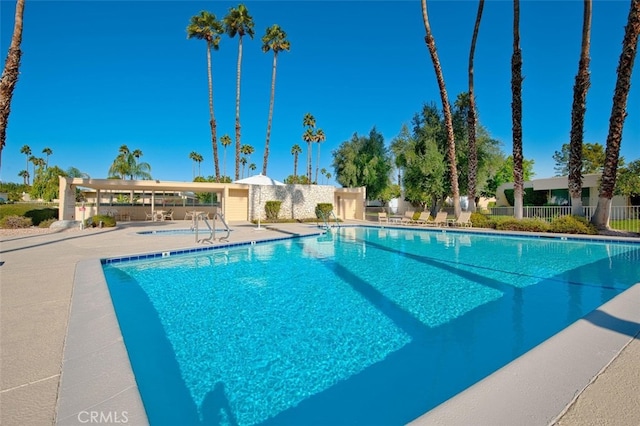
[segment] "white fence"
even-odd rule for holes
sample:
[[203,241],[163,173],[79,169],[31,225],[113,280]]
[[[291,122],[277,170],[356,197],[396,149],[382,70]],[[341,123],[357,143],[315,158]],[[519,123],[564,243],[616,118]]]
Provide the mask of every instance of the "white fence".
[[[610,227],[614,229],[640,233],[640,206],[612,206],[610,213]],[[550,222],[553,218],[571,214],[571,206],[523,206],[523,218],[539,218]],[[514,207],[493,207],[489,209],[491,216],[514,216]],[[585,206],[584,209],[586,218],[591,218],[596,208],[595,206]]]

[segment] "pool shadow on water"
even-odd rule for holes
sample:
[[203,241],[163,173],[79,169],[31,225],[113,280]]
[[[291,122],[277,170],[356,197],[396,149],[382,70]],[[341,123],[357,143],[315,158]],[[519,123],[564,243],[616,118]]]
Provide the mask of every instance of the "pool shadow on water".
[[167,337],[158,315],[147,295],[133,278],[121,271],[113,269],[118,278],[109,280],[109,287],[128,353],[149,421],[151,425],[216,425],[222,423],[221,410],[228,414],[225,424],[233,426],[237,424],[225,393],[224,384],[219,382],[206,394],[202,407],[202,422],[199,416],[198,410],[184,381],[172,346]]

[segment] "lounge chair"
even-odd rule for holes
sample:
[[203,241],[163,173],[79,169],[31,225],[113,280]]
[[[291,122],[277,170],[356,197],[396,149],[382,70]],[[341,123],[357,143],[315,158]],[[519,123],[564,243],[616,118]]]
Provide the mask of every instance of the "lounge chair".
[[433,220],[428,220],[424,222],[424,225],[431,226],[443,226],[447,224],[447,212],[445,211],[440,211]]
[[413,217],[415,213],[413,210],[409,210],[405,212],[403,217],[400,219],[400,223],[410,225],[415,224],[415,222],[413,219]]
[[168,210],[170,211],[165,212],[162,217],[162,220],[174,220],[173,217],[173,210]]
[[387,224],[389,223],[389,219],[387,213],[385,212],[379,212],[378,215],[378,220],[379,224],[387,223]]
[[154,216],[153,212],[145,212],[146,218],[145,216],[145,220],[150,220],[151,222],[154,218]]
[[472,226],[471,217],[471,212],[461,212],[459,216],[454,220],[449,221],[449,223],[453,226],[468,227],[466,226],[470,227]]
[[420,225],[425,225],[432,221],[430,219],[430,213],[426,211],[422,211],[424,212],[421,212],[419,218],[413,221],[413,223]]

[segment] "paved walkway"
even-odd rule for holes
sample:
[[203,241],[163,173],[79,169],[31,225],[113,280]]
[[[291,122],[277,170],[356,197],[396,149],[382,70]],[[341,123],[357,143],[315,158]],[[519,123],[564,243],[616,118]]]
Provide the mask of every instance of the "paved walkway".
[[[189,221],[149,223],[133,222],[111,229],[69,230],[28,235],[13,235],[0,229],[0,425],[51,425],[55,422],[56,402],[76,263],[83,259],[151,252],[195,246],[194,236],[143,236],[135,233],[139,230],[188,228]],[[637,337],[586,390],[559,421],[560,426],[597,424],[625,425],[640,424],[640,351],[640,342]],[[255,241],[291,234],[304,234],[317,232],[317,228],[304,224],[279,225],[279,230],[255,230],[255,225],[245,224],[233,224],[232,241]]]

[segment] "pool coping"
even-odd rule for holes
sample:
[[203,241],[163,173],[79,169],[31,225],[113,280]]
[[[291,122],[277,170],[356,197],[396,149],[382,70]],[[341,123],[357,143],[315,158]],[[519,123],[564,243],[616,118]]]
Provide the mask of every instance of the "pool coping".
[[[640,297],[640,282],[594,311],[469,388],[414,420],[415,425],[438,424],[546,424],[558,417],[573,400],[640,332],[640,312],[637,308]],[[56,425],[73,425],[86,424],[94,415],[104,423],[107,418],[116,423],[149,424],[131,366],[102,269],[103,263],[162,256],[152,252],[138,255],[82,260],[76,265],[66,341],[64,346],[62,372],[56,411]],[[171,251],[171,255],[209,250],[215,250],[300,237],[291,236],[278,238]],[[637,243],[637,240],[607,237],[598,239],[580,238],[574,239],[606,242]],[[467,230],[437,229],[426,228],[427,231],[485,233]],[[537,238],[530,234],[508,233],[506,235]],[[575,238],[563,235],[550,237],[564,240]],[[603,322],[603,315],[607,315],[609,320]],[[387,226],[384,228],[408,228]],[[620,321],[626,326],[621,329]],[[363,225],[376,228],[380,226]]]

